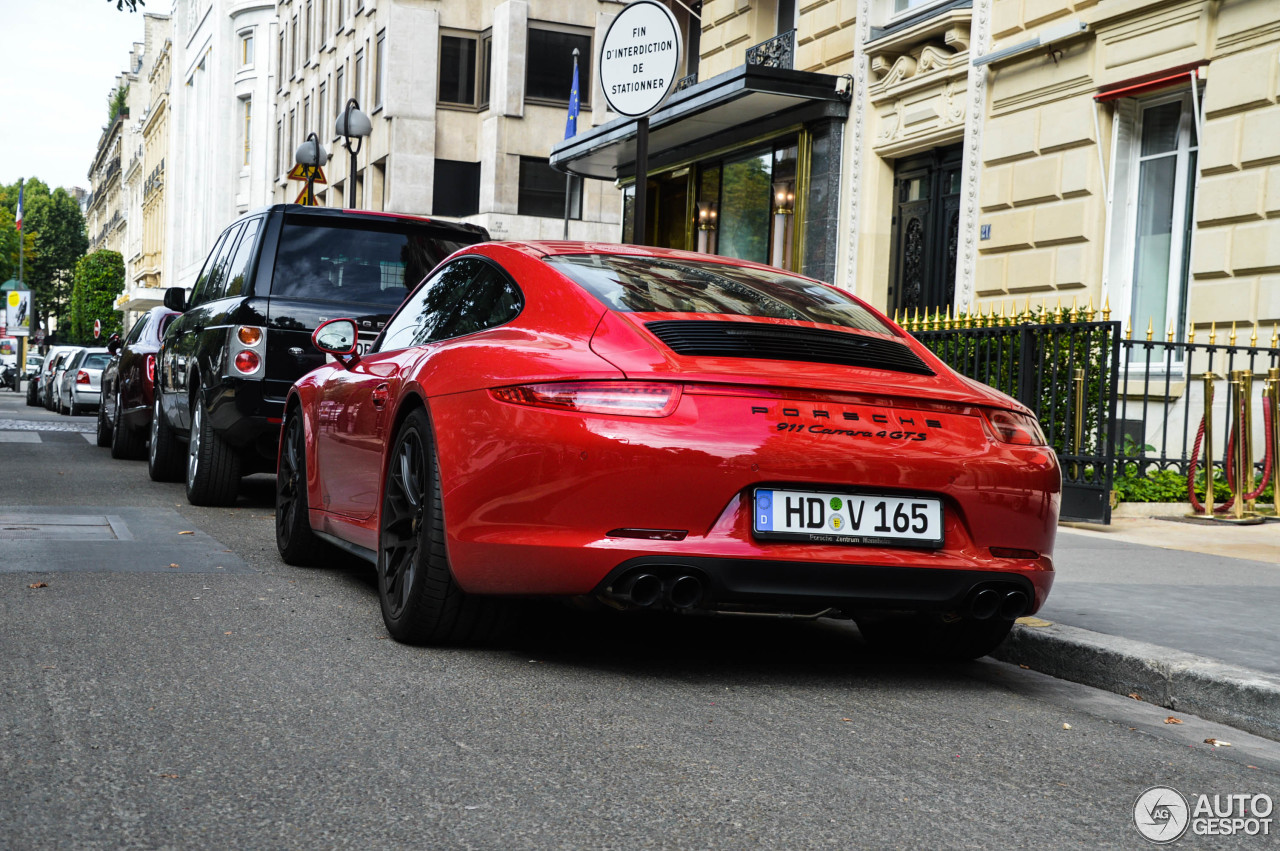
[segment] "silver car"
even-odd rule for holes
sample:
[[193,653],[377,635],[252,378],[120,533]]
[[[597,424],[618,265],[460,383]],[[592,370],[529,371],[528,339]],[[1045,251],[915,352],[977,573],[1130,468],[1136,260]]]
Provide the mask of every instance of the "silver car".
[[51,349],[42,368],[39,388],[40,402],[47,410],[54,411],[57,400],[57,393],[62,375],[70,359],[81,347],[75,346],[60,346]]
[[101,402],[101,377],[112,356],[106,348],[87,348],[76,352],[71,358],[61,376],[58,397],[58,412],[76,417],[88,409],[96,410]]

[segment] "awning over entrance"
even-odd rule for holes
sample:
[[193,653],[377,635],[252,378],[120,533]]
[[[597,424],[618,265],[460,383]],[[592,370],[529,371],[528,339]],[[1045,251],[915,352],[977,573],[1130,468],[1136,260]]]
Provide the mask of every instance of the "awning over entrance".
[[[662,108],[650,116],[649,154],[651,162],[666,159],[676,152],[753,125],[770,116],[808,106],[811,111],[842,118],[848,115],[847,101],[837,90],[837,76],[752,65],[745,65],[673,94]],[[551,165],[559,170],[586,177],[611,180],[635,173],[636,119],[619,118],[557,144],[551,154]]]

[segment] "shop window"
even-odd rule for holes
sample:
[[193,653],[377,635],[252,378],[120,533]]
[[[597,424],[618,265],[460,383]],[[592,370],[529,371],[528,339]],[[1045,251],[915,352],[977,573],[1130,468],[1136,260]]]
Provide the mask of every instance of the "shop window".
[[[592,53],[590,36],[571,31],[530,26],[528,33],[526,77],[526,99],[567,103],[570,97],[574,62],[573,51],[578,48],[580,94],[589,96],[590,86]],[[584,109],[589,105],[587,97],[583,97],[580,104]]]
[[772,197],[771,173],[772,157],[771,152],[766,151],[727,161],[723,165],[719,220],[720,224],[719,241],[720,253],[726,256],[762,263],[769,263],[770,214]]
[[[566,175],[552,169],[547,158],[520,157],[518,213],[522,215],[562,218],[565,213]],[[569,218],[579,221],[582,217],[581,178],[574,178],[569,182]]]
[[479,213],[480,174],[480,163],[448,160],[436,159],[433,186],[433,199],[432,214],[462,217]]

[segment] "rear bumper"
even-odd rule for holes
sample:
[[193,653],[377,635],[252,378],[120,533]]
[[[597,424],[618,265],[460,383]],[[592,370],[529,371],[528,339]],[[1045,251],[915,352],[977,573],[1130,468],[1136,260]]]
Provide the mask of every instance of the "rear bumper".
[[208,423],[228,444],[239,449],[253,449],[274,460],[284,408],[284,399],[264,395],[264,382],[260,380],[225,379],[213,392]]

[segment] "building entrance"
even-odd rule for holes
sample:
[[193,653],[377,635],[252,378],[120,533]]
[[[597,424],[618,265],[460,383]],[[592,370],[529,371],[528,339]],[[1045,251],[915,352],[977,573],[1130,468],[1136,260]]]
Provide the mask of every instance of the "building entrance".
[[954,302],[959,226],[962,146],[957,145],[899,160],[895,167],[893,234],[893,271],[889,292],[890,311],[926,312],[943,311]]

